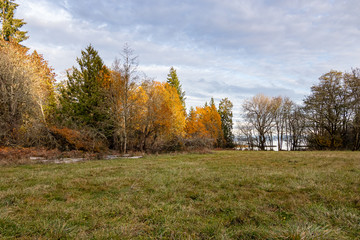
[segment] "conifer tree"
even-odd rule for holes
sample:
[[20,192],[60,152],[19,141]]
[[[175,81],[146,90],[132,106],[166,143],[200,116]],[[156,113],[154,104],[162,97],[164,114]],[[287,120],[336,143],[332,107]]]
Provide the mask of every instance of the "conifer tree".
[[233,106],[232,102],[227,98],[225,98],[220,101],[219,106],[218,112],[219,112],[221,118],[221,122],[224,139],[225,140],[224,147],[233,147],[234,143],[233,142],[234,136],[232,132],[233,126],[233,122],[232,120],[233,114],[232,110]]
[[110,78],[108,71],[97,51],[90,45],[85,50],[81,52],[82,56],[77,59],[80,69],[73,67],[71,71],[68,71],[65,86],[61,89],[60,104],[60,112],[62,117],[66,116],[67,126],[74,122],[79,126],[85,126],[99,131],[105,133],[107,120],[110,119],[107,112],[106,89],[106,82],[108,78]]
[[0,22],[1,24],[0,37],[6,41],[14,40],[15,41],[19,43],[29,38],[26,36],[27,32],[25,31],[21,31],[19,30],[22,26],[26,24],[23,19],[18,19],[14,18],[14,13],[16,9],[19,5],[14,2],[14,0],[0,0]]
[[215,102],[213,97],[212,96],[209,103],[210,107],[211,107],[215,106]]
[[182,91],[182,87],[179,80],[175,69],[173,68],[175,67],[171,67],[167,79],[167,84],[168,82],[171,86],[175,87],[178,93],[178,94],[183,106],[185,107],[185,91]]

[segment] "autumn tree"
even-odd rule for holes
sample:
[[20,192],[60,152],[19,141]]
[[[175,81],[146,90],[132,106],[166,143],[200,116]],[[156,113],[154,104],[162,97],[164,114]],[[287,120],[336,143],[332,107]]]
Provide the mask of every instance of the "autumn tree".
[[181,102],[185,109],[185,91],[182,91],[182,87],[178,78],[176,70],[175,71],[174,67],[171,67],[169,73],[167,77],[167,83],[174,87],[176,89]]
[[213,147],[217,147],[219,142],[223,141],[223,134],[221,126],[221,119],[220,115],[217,110],[213,98],[210,102],[210,105],[206,103],[204,107],[196,107],[196,109],[191,109],[188,117],[186,123],[186,134],[188,139],[197,139],[198,143],[202,141],[204,146],[207,145],[207,142],[210,142]]
[[122,150],[125,154],[128,149],[129,136],[133,130],[133,126],[134,110],[137,106],[137,96],[136,98],[138,76],[137,72],[138,62],[138,57],[134,54],[134,50],[132,49],[126,44],[123,49],[121,55],[121,59],[116,59],[113,65],[112,74],[114,82],[116,86],[114,90],[118,91],[114,94],[116,95],[117,107],[116,117],[120,118],[118,121],[118,135],[121,139],[121,144]]
[[139,145],[141,151],[146,150],[160,150],[165,147],[175,138],[183,135],[185,124],[185,112],[181,101],[175,88],[167,83],[161,83],[150,80],[142,83],[140,87],[140,95],[143,100],[142,109],[138,118],[139,123],[140,141]]
[[28,49],[14,42],[7,42],[0,39],[0,136],[0,142],[5,145],[10,144],[24,144],[31,145],[45,143],[47,138],[46,129],[49,120],[53,112],[54,104],[54,73],[42,56],[35,52],[31,54],[28,53]]
[[233,114],[232,110],[233,106],[232,102],[227,98],[225,98],[220,101],[218,111],[221,118],[221,124],[224,140],[223,146],[229,148],[233,147],[234,145],[233,140],[234,142],[234,136],[232,131],[233,129],[233,124],[232,117],[233,119]]
[[33,78],[33,83],[37,83],[36,88],[34,92],[36,97],[36,102],[40,109],[41,114],[43,121],[47,124],[51,124],[55,121],[54,116],[56,109],[55,81],[55,74],[53,68],[49,67],[47,61],[43,58],[44,57],[35,50],[31,55],[32,74]]
[[17,5],[14,0],[0,0],[0,22],[2,26],[0,32],[0,36],[3,40],[8,41],[12,40],[19,43],[20,42],[25,40],[29,38],[26,36],[27,32],[25,31],[20,31],[19,29],[25,24],[26,24],[23,19],[18,19],[14,18],[14,13],[17,7],[18,7],[18,3]]
[[186,121],[186,130],[187,138],[210,138],[210,135],[207,130],[204,123],[203,116],[206,112],[204,108],[205,107],[196,107],[196,109],[192,108],[191,108],[187,118]]
[[205,111],[203,115],[203,119],[202,119],[207,130],[210,134],[210,138],[212,139],[216,139],[216,142],[213,144],[217,147],[220,147],[220,143],[224,142],[224,138],[223,134],[222,127],[221,117],[216,107],[215,102],[213,98],[211,98],[209,106],[206,106],[204,109]]
[[65,126],[79,128],[86,127],[90,129],[100,136],[106,138],[110,137],[112,129],[112,123],[108,122],[109,117],[107,96],[105,92],[107,83],[110,77],[109,72],[98,53],[90,44],[85,50],[81,51],[81,58],[77,58],[77,62],[80,68],[73,67],[72,70],[67,72],[67,79],[64,85],[60,90],[60,106],[59,110],[61,121]]
[[31,84],[30,79],[21,67],[21,62],[23,58],[27,58],[26,49],[19,47],[19,46],[7,44],[1,41],[2,45],[0,49],[1,52],[0,57],[0,90],[0,126],[1,130],[0,133],[3,144],[8,144],[16,138],[17,132],[20,128],[26,115],[31,115],[30,112],[34,107],[35,103],[32,98],[31,89]]
[[187,135],[188,138],[192,138],[196,136],[194,135],[199,131],[198,120],[197,116],[196,111],[193,107],[191,107],[188,116],[187,114],[186,122],[185,131]]

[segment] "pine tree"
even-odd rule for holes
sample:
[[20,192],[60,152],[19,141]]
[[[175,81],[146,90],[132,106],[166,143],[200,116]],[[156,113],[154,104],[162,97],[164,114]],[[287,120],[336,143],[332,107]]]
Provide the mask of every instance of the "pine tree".
[[209,103],[210,107],[211,107],[215,106],[215,102],[213,97],[212,96]]
[[21,31],[19,30],[22,26],[26,24],[23,19],[18,19],[14,18],[14,13],[16,9],[19,5],[14,2],[14,0],[0,0],[0,22],[2,26],[2,27],[0,31],[0,37],[6,41],[8,41],[12,40],[19,43],[29,38],[26,36],[27,32],[25,31]]
[[64,125],[70,125],[73,121],[76,125],[89,127],[103,133],[107,127],[107,121],[109,118],[107,111],[106,90],[106,82],[109,77],[109,73],[97,51],[90,45],[85,50],[81,52],[82,56],[77,59],[80,69],[73,67],[71,71],[68,71],[65,85],[61,90],[60,103],[61,107],[60,109],[61,117],[64,117],[68,124]]
[[221,118],[221,122],[224,139],[225,140],[224,147],[233,147],[234,144],[233,141],[234,136],[232,132],[233,127],[233,123],[232,119],[233,115],[232,111],[233,105],[231,101],[227,98],[220,100],[218,112],[219,112]]
[[167,84],[168,82],[171,86],[175,87],[178,93],[178,94],[183,106],[185,107],[185,91],[182,91],[182,87],[179,80],[175,69],[173,68],[175,67],[171,67],[167,79]]

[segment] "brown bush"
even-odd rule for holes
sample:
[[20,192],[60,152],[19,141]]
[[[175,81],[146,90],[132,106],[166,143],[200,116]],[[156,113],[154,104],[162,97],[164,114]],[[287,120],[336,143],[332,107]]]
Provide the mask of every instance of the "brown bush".
[[49,160],[56,159],[61,154],[59,150],[55,149],[50,150],[45,148],[34,148],[12,147],[0,147],[0,165],[19,164],[23,164],[32,162],[33,161],[29,158],[32,157],[40,157]]
[[51,127],[49,130],[55,139],[57,143],[57,147],[62,151],[80,150],[84,151],[95,152],[102,152],[107,150],[106,144],[101,140],[98,139],[92,135],[88,132],[86,133],[71,129],[67,128],[61,128]]

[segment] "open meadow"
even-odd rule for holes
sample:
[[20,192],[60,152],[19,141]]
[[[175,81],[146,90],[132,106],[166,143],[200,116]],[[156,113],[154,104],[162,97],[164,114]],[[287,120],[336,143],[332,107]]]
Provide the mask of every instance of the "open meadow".
[[360,239],[360,154],[356,152],[260,152],[216,151],[210,154],[188,154],[147,156],[141,159],[128,159],[98,160],[67,164],[36,164],[0,166],[0,239],[42,239],[110,239],[128,239],[133,238],[152,239]]

